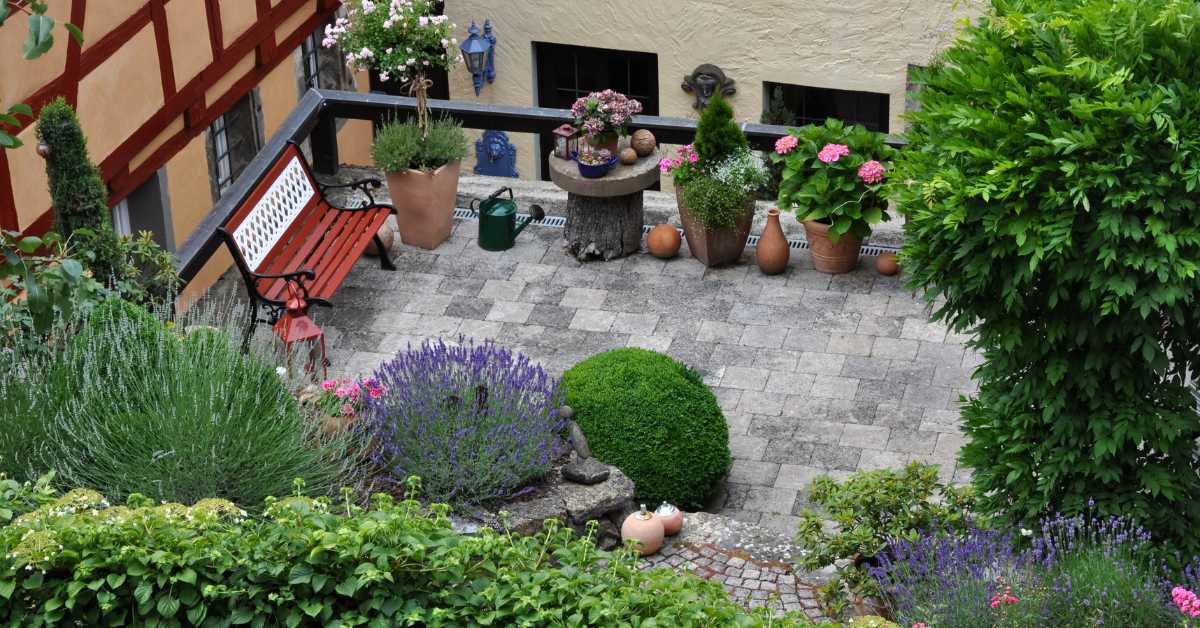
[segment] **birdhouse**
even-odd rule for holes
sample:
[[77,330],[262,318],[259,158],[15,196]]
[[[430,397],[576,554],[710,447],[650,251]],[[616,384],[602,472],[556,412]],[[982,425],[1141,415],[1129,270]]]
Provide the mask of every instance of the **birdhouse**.
[[564,124],[554,130],[555,140],[555,144],[554,155],[561,159],[570,159],[578,150],[579,139],[580,133],[575,127],[569,124]]

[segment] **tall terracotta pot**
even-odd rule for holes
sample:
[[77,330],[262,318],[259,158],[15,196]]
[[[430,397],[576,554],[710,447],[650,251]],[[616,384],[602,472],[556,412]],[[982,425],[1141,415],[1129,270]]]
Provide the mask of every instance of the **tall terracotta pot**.
[[849,235],[842,236],[836,244],[831,241],[828,236],[829,225],[815,221],[803,221],[814,267],[817,271],[833,274],[849,272],[855,269],[858,264],[861,241]]
[[755,207],[753,195],[748,198],[742,214],[737,218],[733,228],[718,230],[708,230],[700,218],[692,214],[688,209],[684,200],[683,186],[676,185],[675,189],[679,211],[685,237],[692,255],[708,267],[720,266],[736,262],[741,258],[752,225]]
[[771,208],[767,214],[767,222],[763,232],[756,246],[756,261],[761,271],[765,274],[771,275],[778,274],[786,270],[790,256],[789,246],[781,227],[779,219],[780,211],[776,208]]
[[397,172],[387,172],[386,176],[392,203],[397,209],[397,224],[401,239],[404,243],[426,249],[434,249],[449,237],[453,226],[453,218],[461,161],[453,161],[431,172],[412,170]]

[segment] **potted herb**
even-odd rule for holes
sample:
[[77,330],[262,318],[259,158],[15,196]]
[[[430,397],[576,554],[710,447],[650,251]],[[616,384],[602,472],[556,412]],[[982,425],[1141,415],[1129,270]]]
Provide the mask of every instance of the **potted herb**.
[[804,225],[814,266],[819,271],[830,273],[848,272],[857,266],[861,242],[871,234],[871,225],[888,220],[887,202],[882,190],[895,151],[885,143],[883,135],[868,130],[861,125],[846,127],[841,121],[830,119],[823,125],[812,125],[793,130],[776,142],[774,161],[784,166],[777,200],[781,208],[793,210]]
[[395,81],[405,86],[416,99],[416,118],[386,125],[377,136],[373,150],[375,164],[385,172],[392,201],[397,209],[397,221],[402,241],[426,249],[435,248],[450,235],[461,159],[466,153],[465,138],[459,126],[449,122],[430,122],[427,105],[428,73],[436,69],[446,69],[458,60],[452,23],[443,15],[435,15],[432,0],[409,0],[398,2],[350,0],[347,15],[326,28],[323,45],[330,47],[336,44],[347,51],[347,63],[354,69],[374,69],[383,82]]
[[600,149],[596,151],[589,150],[575,156],[581,176],[588,178],[601,178],[605,176],[617,160],[616,156],[607,149]]
[[628,135],[627,127],[633,116],[643,111],[641,102],[609,89],[599,92],[595,92],[576,100],[571,109],[575,127],[583,133],[587,143],[596,148],[603,148],[614,154],[617,152],[619,137]]
[[674,158],[665,158],[660,163],[660,170],[673,176],[681,222],[691,254],[707,266],[718,266],[736,262],[744,250],[755,212],[756,191],[768,182],[769,175],[760,158],[749,150],[745,136],[733,119],[732,109],[719,94],[709,101],[698,125],[694,144],[681,147]]

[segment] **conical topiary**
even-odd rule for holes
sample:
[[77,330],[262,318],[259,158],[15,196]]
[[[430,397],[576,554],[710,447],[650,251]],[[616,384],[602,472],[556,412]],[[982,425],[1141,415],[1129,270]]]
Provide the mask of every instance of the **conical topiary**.
[[710,99],[699,120],[694,143],[694,148],[701,164],[715,164],[728,155],[739,149],[748,147],[745,135],[734,120],[732,108],[718,92]]
[[63,98],[59,97],[41,109],[36,131],[38,140],[51,149],[46,161],[49,186],[55,217],[55,230],[68,239],[76,229],[85,228],[99,233],[111,228],[111,218],[107,202],[107,191],[97,168],[88,156],[86,140],[74,110]]

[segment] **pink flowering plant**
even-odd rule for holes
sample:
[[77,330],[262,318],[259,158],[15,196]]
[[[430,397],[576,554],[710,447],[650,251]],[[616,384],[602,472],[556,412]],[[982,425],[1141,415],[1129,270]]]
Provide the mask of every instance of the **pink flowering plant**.
[[772,160],[783,167],[778,199],[780,208],[794,210],[799,221],[812,220],[830,225],[829,236],[835,242],[845,235],[861,240],[871,234],[871,225],[890,219],[883,189],[896,151],[885,143],[885,136],[868,130],[861,125],[847,126],[840,121],[829,118],[824,125],[813,125],[791,130],[789,135],[777,139]]
[[386,388],[372,378],[353,380],[346,378],[340,379],[327,379],[320,384],[320,390],[316,398],[317,407],[326,415],[349,418],[358,416],[364,407],[368,399],[378,399],[386,393]]
[[642,112],[642,103],[610,89],[606,89],[577,99],[570,109],[574,119],[573,124],[591,141],[596,144],[602,144],[618,136],[628,135],[627,128],[633,116]]

